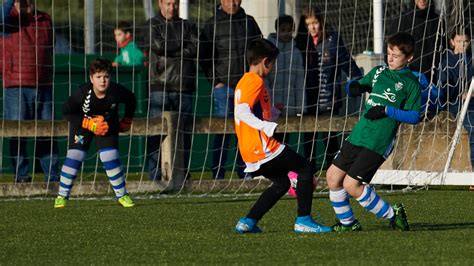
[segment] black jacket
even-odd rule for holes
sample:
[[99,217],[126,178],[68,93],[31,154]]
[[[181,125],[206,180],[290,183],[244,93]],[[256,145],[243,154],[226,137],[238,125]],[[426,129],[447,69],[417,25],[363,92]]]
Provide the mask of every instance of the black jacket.
[[399,31],[411,33],[416,42],[414,60],[409,65],[412,70],[424,73],[429,80],[430,78],[432,67],[434,68],[438,67],[440,56],[440,52],[442,51],[446,41],[440,33],[443,28],[442,24],[438,27],[440,17],[435,12],[435,7],[433,3],[429,7],[423,10],[418,9],[406,11],[402,15],[395,18],[390,21],[388,26],[387,37]]
[[63,116],[76,128],[80,126],[84,117],[92,117],[100,115],[107,121],[109,128],[107,135],[118,134],[119,124],[120,119],[118,114],[119,104],[125,104],[124,117],[133,118],[134,116],[136,105],[136,99],[133,92],[121,85],[113,82],[111,82],[104,98],[98,99],[93,91],[91,83],[87,83],[79,87],[68,99],[64,104],[63,109]]
[[204,26],[200,38],[200,65],[213,86],[221,82],[234,88],[242,76],[248,69],[248,65],[246,61],[246,51],[249,43],[258,38],[262,38],[261,32],[254,18],[246,14],[242,8],[234,15],[230,16],[218,7],[214,16],[209,19]]
[[190,93],[194,92],[196,85],[196,68],[197,46],[198,42],[197,35],[197,29],[194,23],[182,19],[178,17],[172,20],[167,21],[160,13],[146,22],[144,28],[143,36],[145,51],[147,51],[149,65],[151,90],[156,91],[177,91]]
[[306,101],[307,108],[306,109],[308,114],[316,114],[316,110],[320,114],[338,110],[342,105],[342,101],[341,84],[344,83],[341,73],[343,72],[352,79],[361,77],[362,73],[346,48],[341,36],[336,32],[327,32],[325,38],[319,42],[317,46],[314,45],[311,36],[303,31],[296,38],[297,46],[302,52],[306,77],[306,92],[307,96]]

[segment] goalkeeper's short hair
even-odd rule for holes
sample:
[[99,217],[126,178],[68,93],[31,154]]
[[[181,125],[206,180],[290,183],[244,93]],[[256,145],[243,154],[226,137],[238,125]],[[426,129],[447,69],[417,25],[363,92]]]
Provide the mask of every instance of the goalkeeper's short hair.
[[104,72],[111,73],[112,66],[110,61],[107,59],[99,57],[99,58],[94,59],[90,64],[89,69],[89,73],[90,75],[94,75],[95,73]]

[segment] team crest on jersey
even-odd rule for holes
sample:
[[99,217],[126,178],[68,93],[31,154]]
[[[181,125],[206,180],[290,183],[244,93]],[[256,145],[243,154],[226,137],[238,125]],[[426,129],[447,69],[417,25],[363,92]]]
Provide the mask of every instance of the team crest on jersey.
[[397,91],[399,91],[403,89],[403,83],[399,82],[398,81],[395,85],[396,92]]
[[84,143],[84,136],[82,135],[75,135],[74,139],[75,139],[74,143],[76,144],[80,144],[83,145]]
[[115,103],[111,104],[111,105],[110,109],[113,110],[115,109],[117,105]]

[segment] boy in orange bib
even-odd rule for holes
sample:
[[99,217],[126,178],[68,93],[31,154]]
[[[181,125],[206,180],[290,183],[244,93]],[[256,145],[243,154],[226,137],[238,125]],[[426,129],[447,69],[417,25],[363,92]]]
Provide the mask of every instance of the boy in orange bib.
[[267,40],[259,39],[250,44],[247,53],[247,60],[250,66],[249,72],[245,73],[237,85],[235,91],[235,108],[234,112],[235,128],[238,140],[240,153],[246,165],[245,171],[255,176],[263,175],[274,183],[263,192],[247,215],[239,220],[235,228],[237,233],[260,233],[261,229],[257,225],[258,221],[265,215],[288,190],[290,186],[290,182],[288,178],[288,172],[292,171],[298,174],[297,198],[298,208],[294,229],[297,234],[307,232],[311,233],[330,232],[331,228],[315,222],[311,215],[314,170],[311,164],[301,156],[272,137],[278,124],[272,121],[272,109],[268,92],[264,79],[272,71],[273,63],[279,52],[275,46]]

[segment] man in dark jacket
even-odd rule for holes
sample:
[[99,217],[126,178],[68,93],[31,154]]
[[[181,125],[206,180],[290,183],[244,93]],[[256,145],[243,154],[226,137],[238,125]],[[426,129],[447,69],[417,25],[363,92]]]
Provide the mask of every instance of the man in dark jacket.
[[[243,8],[240,7],[242,0],[221,0],[215,12],[215,16],[211,17],[205,24],[200,37],[201,51],[200,60],[200,64],[208,79],[213,89],[213,114],[217,117],[227,117],[232,116],[233,112],[234,89],[239,80],[248,69],[248,65],[246,61],[246,51],[249,43],[263,36],[254,18],[246,14]],[[217,179],[223,179],[225,172],[225,164],[227,160],[227,148],[231,137],[220,134],[214,138],[213,152],[214,150],[212,167],[213,177]],[[238,153],[238,173],[240,178],[246,177],[244,171],[245,166]]]
[[[0,67],[2,74],[4,89],[4,120],[53,120],[52,71],[52,21],[48,14],[34,9],[33,0],[17,0],[6,19],[9,23],[4,25],[4,34],[1,40]],[[40,160],[40,164],[45,176],[45,181],[58,181],[57,143],[50,137],[37,137],[36,142],[36,155]],[[16,182],[30,182],[32,178],[28,175],[29,169],[26,140],[25,138],[11,138],[10,143],[10,153]]]
[[[148,56],[150,84],[149,117],[159,117],[163,111],[173,111],[180,112],[181,117],[179,126],[186,132],[184,136],[184,159],[185,167],[188,167],[189,156],[191,145],[192,120],[193,102],[193,96],[196,86],[196,62],[198,41],[197,36],[197,29],[194,23],[181,19],[178,15],[179,0],[156,0],[160,8],[158,15],[146,21],[143,34],[145,49]],[[161,142],[161,136],[152,136],[147,139],[147,152],[150,180],[161,180],[161,175],[159,169],[159,149]]]
[[438,65],[440,58],[440,53],[446,44],[446,39],[441,34],[442,26],[439,15],[435,11],[434,1],[428,0],[414,0],[415,8],[407,11],[391,20],[387,27],[387,36],[388,36],[400,31],[409,33],[415,38],[416,42],[414,60],[408,65],[412,70],[420,72],[424,74],[428,81],[432,81],[436,76],[436,68]]

